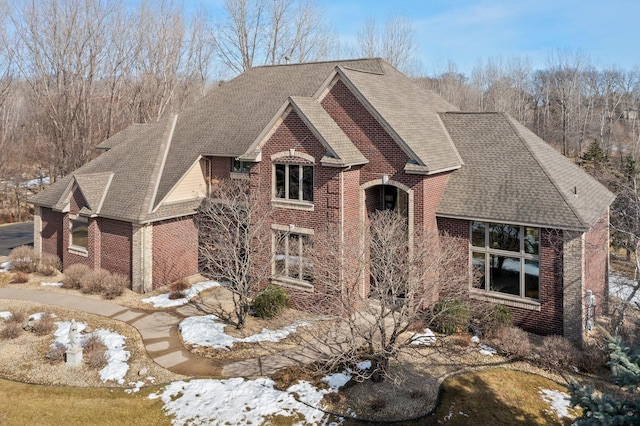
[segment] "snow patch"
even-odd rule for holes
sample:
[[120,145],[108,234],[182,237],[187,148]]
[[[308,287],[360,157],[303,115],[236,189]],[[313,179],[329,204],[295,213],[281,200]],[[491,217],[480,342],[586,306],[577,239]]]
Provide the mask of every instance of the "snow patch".
[[160,295],[140,300],[144,303],[148,303],[153,304],[154,307],[161,308],[181,306],[186,304],[199,293],[207,289],[222,285],[218,282],[214,281],[206,281],[194,284],[188,289],[184,291],[185,297],[180,299],[175,299],[173,300],[169,299],[169,293],[160,294]]
[[475,335],[471,338],[471,342],[474,343],[478,343],[480,342],[480,338],[476,335]]
[[[274,390],[274,382],[269,379],[246,380],[241,378],[233,378],[224,380],[202,379],[172,382],[159,393],[149,395],[149,399],[162,399],[166,414],[173,417],[172,424],[209,425],[236,424],[265,424],[268,418],[275,415],[303,418],[302,424],[321,424],[326,420],[327,414],[306,404],[316,406],[327,391],[318,390],[306,382],[300,382],[285,391]],[[292,392],[296,392],[303,403],[298,401],[293,397]]]
[[8,320],[12,317],[12,313],[7,311],[4,311],[0,312],[0,319],[7,320]]
[[424,333],[415,333],[411,342],[411,344],[416,345],[423,345],[430,346],[436,342],[436,336],[429,328],[425,328]]
[[63,283],[59,282],[41,282],[41,286],[61,287],[63,286]]
[[8,272],[11,268],[11,263],[7,261],[7,262],[0,263],[0,272]]
[[497,350],[487,345],[481,343],[478,347],[479,347],[479,350],[482,355],[491,356],[497,354]]
[[336,391],[343,386],[353,377],[345,372],[341,373],[336,373],[323,377],[322,381],[328,384],[329,387],[334,391]]
[[356,365],[356,369],[361,370],[368,370],[371,368],[372,364],[370,360],[366,360],[368,361],[362,361],[357,363]]
[[[99,372],[101,380],[104,382],[111,380],[115,381],[120,384],[124,383],[124,378],[129,368],[127,362],[130,356],[130,352],[124,350],[125,344],[125,337],[110,330],[98,329],[91,333],[99,336],[107,348],[105,355],[108,364]],[[54,347],[58,344],[61,344],[68,348],[70,346],[69,333],[71,325],[69,320],[64,322],[56,322],[57,329],[54,333],[55,339],[51,346]],[[79,343],[91,336],[89,334],[84,336],[80,334],[87,327],[86,323],[77,322]],[[34,314],[29,318],[33,317],[39,314]]]
[[573,416],[570,415],[568,410],[571,405],[570,402],[570,396],[566,393],[560,391],[547,389],[543,388],[539,388],[540,393],[544,401],[550,404],[551,411],[556,414],[558,418],[566,417],[570,418]]
[[218,318],[214,315],[188,317],[180,323],[179,327],[183,340],[187,343],[196,346],[205,346],[217,349],[228,350],[236,343],[243,342],[252,343],[268,341],[271,342],[277,342],[285,338],[296,331],[298,327],[311,325],[307,322],[302,321],[278,330],[271,330],[264,328],[261,333],[252,335],[244,338],[237,338],[229,335],[224,332],[225,324],[217,322]]

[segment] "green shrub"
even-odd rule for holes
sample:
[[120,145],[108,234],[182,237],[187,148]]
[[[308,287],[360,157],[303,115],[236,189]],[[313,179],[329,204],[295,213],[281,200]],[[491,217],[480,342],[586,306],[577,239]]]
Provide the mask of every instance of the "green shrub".
[[444,299],[437,302],[433,310],[433,324],[437,331],[449,335],[458,332],[463,332],[468,330],[470,323],[472,311],[468,304],[456,298],[452,298],[448,299]]
[[275,285],[269,285],[257,294],[253,302],[253,309],[258,317],[267,319],[272,318],[279,314],[283,309],[289,307],[289,295],[282,287]]
[[11,267],[13,269],[27,273],[31,273],[36,271],[40,260],[40,257],[32,247],[26,246],[19,246],[12,250],[9,256]]
[[63,287],[71,289],[81,289],[83,279],[91,270],[89,267],[83,264],[73,264],[64,270],[64,278],[62,279]]
[[512,325],[512,313],[510,308],[501,304],[489,304],[483,309],[479,317],[480,327],[484,335],[489,336],[495,335],[500,329]]
[[59,258],[55,255],[48,253],[43,253],[39,263],[36,269],[39,274],[46,276],[52,276],[56,274],[61,268],[61,263]]

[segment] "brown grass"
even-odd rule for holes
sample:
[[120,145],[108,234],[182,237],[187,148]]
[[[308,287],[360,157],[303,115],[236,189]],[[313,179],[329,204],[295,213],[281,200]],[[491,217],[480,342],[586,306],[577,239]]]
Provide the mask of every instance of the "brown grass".
[[133,422],[137,425],[170,425],[171,421],[162,410],[163,403],[161,399],[150,400],[146,397],[151,393],[158,391],[158,387],[143,389],[135,396],[129,395],[121,389],[98,388],[82,388],[30,385],[3,380],[0,380],[0,422],[5,426],[32,424],[61,425],[79,424],[94,425],[125,425]]
[[21,271],[16,271],[13,275],[10,281],[11,283],[16,284],[21,284],[29,282],[29,274],[25,272]]
[[[472,424],[485,425],[517,424],[522,425],[570,425],[573,420],[567,418],[559,419],[550,409],[549,404],[541,398],[539,389],[543,388],[567,392],[566,388],[552,381],[537,375],[504,369],[492,369],[459,375],[448,379],[443,384],[443,397],[434,416],[436,421],[455,426]],[[578,410],[569,410],[574,416],[580,415]],[[444,420],[451,414],[450,419]]]

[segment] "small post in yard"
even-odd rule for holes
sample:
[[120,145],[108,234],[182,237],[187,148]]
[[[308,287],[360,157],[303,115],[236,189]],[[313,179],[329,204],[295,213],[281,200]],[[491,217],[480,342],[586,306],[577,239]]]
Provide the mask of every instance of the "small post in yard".
[[77,366],[81,364],[83,355],[83,349],[78,343],[78,326],[74,318],[70,325],[69,336],[69,347],[65,354],[66,358],[65,364],[68,366]]
[[596,298],[593,294],[592,290],[586,290],[587,315],[586,328],[587,339],[590,334],[590,332],[593,328],[594,324],[595,310]]

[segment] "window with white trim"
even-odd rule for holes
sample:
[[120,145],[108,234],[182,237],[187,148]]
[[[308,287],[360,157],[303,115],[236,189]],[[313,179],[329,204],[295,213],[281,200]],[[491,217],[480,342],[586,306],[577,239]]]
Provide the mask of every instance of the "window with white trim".
[[275,231],[274,264],[274,277],[288,280],[302,281],[310,285],[313,283],[313,269],[310,254],[312,247],[312,236],[298,233],[281,231]]
[[70,245],[79,248],[86,250],[88,246],[88,219],[80,216],[76,216],[75,218],[70,219]]
[[278,164],[275,164],[275,183],[274,194],[276,198],[294,201],[313,202],[314,191],[313,186],[313,166],[309,165],[293,164]]
[[491,293],[497,293],[538,300],[540,296],[539,283],[539,270],[540,258],[539,254],[540,236],[540,229],[535,227],[475,221],[470,226],[472,269],[477,280],[474,280],[474,289]]

